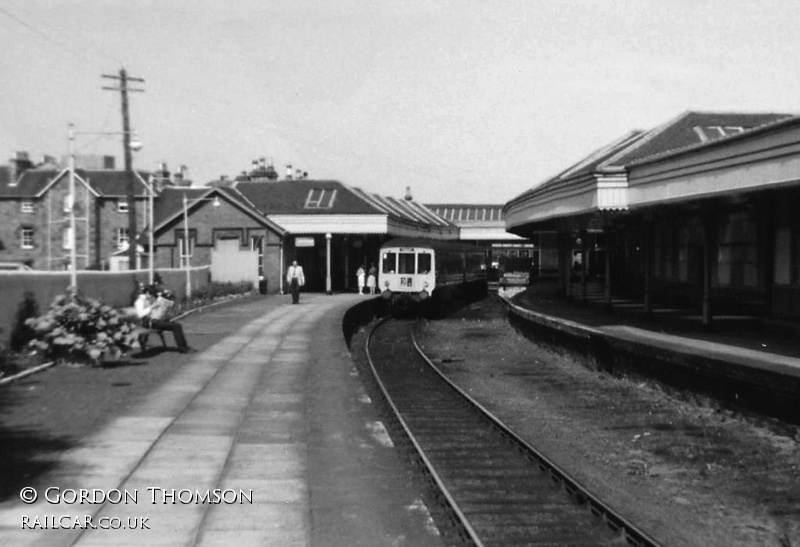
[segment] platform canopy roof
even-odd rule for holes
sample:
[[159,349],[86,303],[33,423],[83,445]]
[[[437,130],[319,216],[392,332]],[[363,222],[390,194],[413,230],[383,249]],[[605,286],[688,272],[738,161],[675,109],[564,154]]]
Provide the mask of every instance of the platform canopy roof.
[[534,231],[552,229],[579,224],[584,227],[593,224],[602,225],[602,215],[628,211],[628,182],[626,166],[649,157],[692,146],[730,137],[793,116],[785,113],[717,113],[688,111],[651,130],[635,130],[596,150],[560,173],[540,183],[506,203],[503,208],[507,231],[527,236]]
[[425,205],[434,213],[459,227],[461,240],[470,241],[511,241],[522,240],[520,236],[506,232],[503,214],[503,204],[472,204],[441,203]]
[[629,206],[631,210],[717,198],[739,200],[745,194],[761,191],[800,186],[800,115],[782,119],[727,138],[694,145],[647,157],[633,162],[627,166],[629,187]]

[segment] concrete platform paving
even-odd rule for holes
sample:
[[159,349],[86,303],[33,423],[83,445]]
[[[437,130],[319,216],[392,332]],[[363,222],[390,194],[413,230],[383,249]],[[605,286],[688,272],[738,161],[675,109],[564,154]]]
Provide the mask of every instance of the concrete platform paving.
[[726,328],[723,320],[718,320],[717,330],[705,330],[690,319],[674,318],[669,323],[663,322],[650,324],[639,314],[629,314],[617,307],[612,315],[599,308],[583,305],[578,301],[570,302],[555,296],[553,290],[545,287],[531,290],[533,297],[521,300],[513,298],[522,291],[501,291],[499,295],[514,313],[535,322],[578,335],[602,334],[624,341],[632,342],[685,355],[701,356],[718,361],[773,372],[795,378],[800,378],[800,339],[794,336],[735,325]]
[[325,546],[439,545],[439,536],[364,391],[342,336],[341,323],[344,312],[361,298],[355,295],[303,295],[300,305],[289,305],[283,297],[266,298],[264,307],[231,308],[215,317],[214,311],[186,320],[185,327],[190,340],[197,340],[206,328],[225,329],[225,322],[241,324],[242,314],[252,314],[250,321],[193,357],[168,381],[89,438],[62,454],[53,470],[36,481],[36,502],[28,504],[15,500],[0,504],[0,543],[7,545],[226,545]]

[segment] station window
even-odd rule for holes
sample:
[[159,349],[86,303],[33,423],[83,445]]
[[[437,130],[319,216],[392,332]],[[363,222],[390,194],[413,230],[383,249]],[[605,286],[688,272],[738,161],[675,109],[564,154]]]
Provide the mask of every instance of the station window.
[[432,259],[432,255],[429,253],[420,253],[418,256],[418,273],[425,274],[430,273],[431,269]]
[[195,245],[195,233],[191,229],[189,233],[188,250],[188,255],[186,251],[186,243],[183,230],[179,230],[177,233],[178,237],[178,248],[181,267],[186,267],[190,258],[192,257]]
[[258,255],[258,275],[263,275],[263,264],[264,236],[251,236],[250,245],[250,249],[253,251],[257,251]]
[[399,257],[398,266],[398,274],[415,274],[415,253],[400,253],[398,259]]
[[397,253],[388,252],[383,254],[382,259],[382,273],[388,274],[389,273],[395,273],[396,267]]
[[32,201],[22,201],[21,204],[21,212],[29,214],[30,213],[34,213],[34,205]]

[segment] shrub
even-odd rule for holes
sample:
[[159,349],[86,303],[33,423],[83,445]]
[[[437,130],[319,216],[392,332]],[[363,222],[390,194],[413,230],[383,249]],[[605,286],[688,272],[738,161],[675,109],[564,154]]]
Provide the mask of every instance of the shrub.
[[28,346],[42,354],[45,358],[64,361],[100,363],[105,356],[117,357],[131,349],[135,339],[136,326],[118,311],[93,299],[86,298],[80,295],[60,295],[54,301],[46,314],[25,321],[33,329],[34,339],[29,342]]
[[199,289],[194,292],[191,299],[194,305],[200,304],[220,298],[233,295],[245,294],[255,291],[252,282],[241,282],[235,283],[229,282],[225,283],[213,282],[207,286]]
[[39,314],[39,307],[33,292],[27,290],[24,294],[23,300],[19,305],[15,316],[14,325],[11,335],[10,346],[11,350],[17,352],[27,346],[28,342],[34,338],[35,334],[31,326],[26,323],[28,319],[37,317]]

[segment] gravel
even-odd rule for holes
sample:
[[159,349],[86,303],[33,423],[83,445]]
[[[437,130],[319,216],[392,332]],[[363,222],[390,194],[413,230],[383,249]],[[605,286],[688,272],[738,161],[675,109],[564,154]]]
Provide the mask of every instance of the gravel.
[[540,451],[566,469],[571,475],[664,545],[729,546],[800,546],[800,428],[754,416],[744,416],[719,408],[711,401],[663,390],[658,384],[617,377],[585,367],[579,358],[542,347],[509,324],[504,307],[492,296],[447,319],[425,323],[420,330],[421,346],[448,376]]

